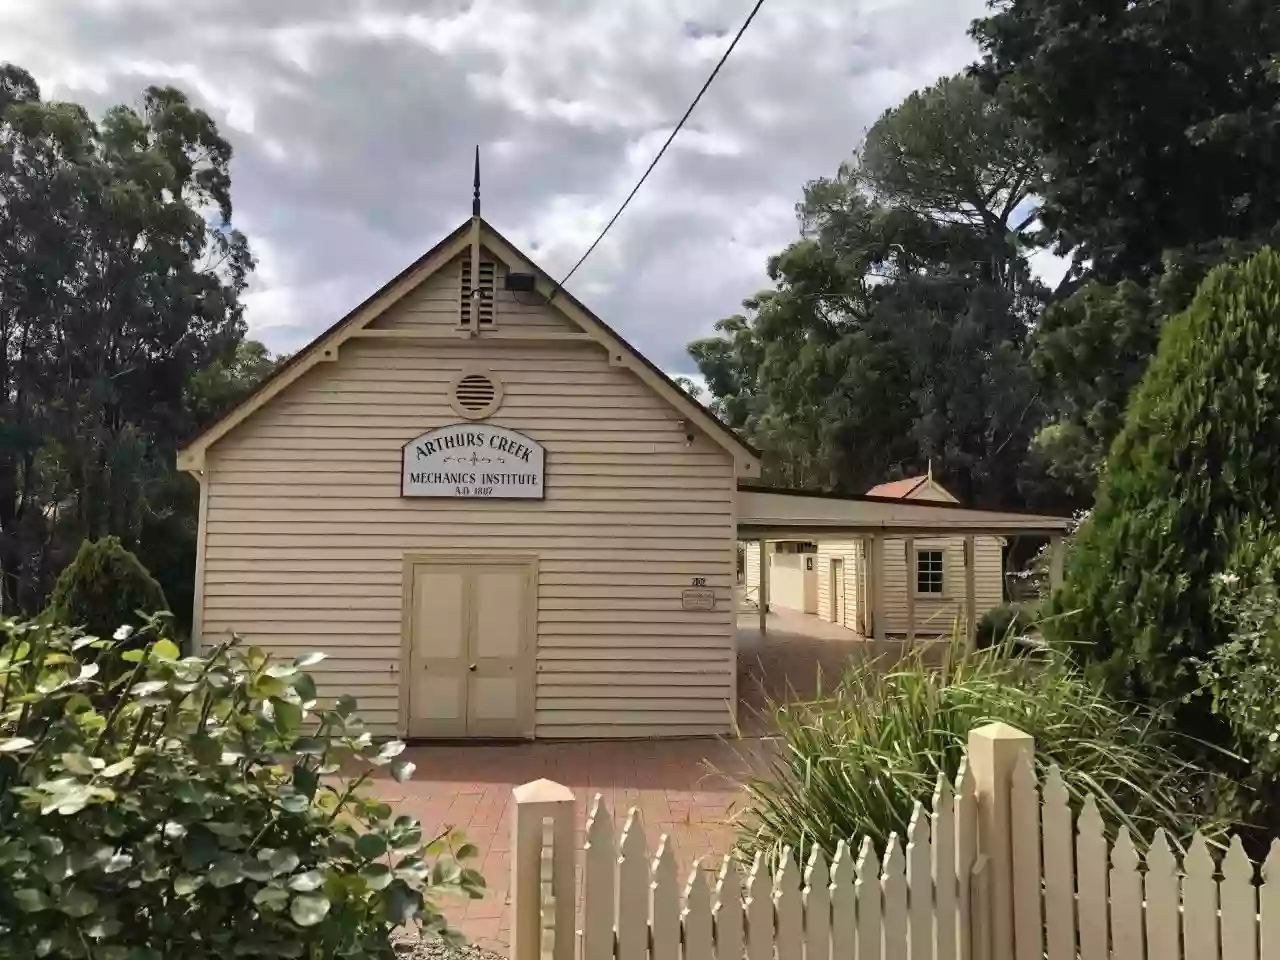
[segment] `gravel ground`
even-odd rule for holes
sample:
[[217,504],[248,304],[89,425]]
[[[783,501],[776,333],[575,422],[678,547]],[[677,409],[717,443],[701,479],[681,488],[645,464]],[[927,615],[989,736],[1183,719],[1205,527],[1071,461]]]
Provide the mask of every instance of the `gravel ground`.
[[411,950],[399,955],[414,960],[506,960],[504,955],[479,948],[475,945],[453,946],[438,938],[417,939],[407,938],[399,943],[412,945]]

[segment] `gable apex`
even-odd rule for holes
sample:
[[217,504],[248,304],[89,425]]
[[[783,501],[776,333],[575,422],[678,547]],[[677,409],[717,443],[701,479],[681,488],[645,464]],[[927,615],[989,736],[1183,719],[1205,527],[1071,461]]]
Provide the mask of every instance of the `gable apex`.
[[546,273],[482,218],[470,217],[364,301],[281,364],[251,394],[182,447],[176,460],[179,470],[202,471],[206,450],[317,364],[337,360],[341,344],[363,330],[476,242],[502,262],[509,271],[533,274],[536,288],[565,320],[608,351],[611,365],[627,367],[644,383],[734,457],[738,476],[757,476],[760,453],[681,388],[676,383]]

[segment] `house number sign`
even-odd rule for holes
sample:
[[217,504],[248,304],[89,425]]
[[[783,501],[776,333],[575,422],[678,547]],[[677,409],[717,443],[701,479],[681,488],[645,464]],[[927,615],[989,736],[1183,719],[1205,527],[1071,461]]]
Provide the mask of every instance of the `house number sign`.
[[423,434],[405,444],[402,450],[402,496],[432,498],[530,499],[544,499],[545,450],[537,441],[517,432],[489,424],[466,423],[441,427]]

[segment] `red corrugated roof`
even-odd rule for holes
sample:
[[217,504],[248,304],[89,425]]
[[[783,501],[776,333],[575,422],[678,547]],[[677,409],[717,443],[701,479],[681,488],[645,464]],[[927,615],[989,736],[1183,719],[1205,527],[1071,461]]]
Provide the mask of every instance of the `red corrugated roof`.
[[889,498],[905,498],[929,480],[927,475],[914,476],[876,485],[867,491],[866,495]]

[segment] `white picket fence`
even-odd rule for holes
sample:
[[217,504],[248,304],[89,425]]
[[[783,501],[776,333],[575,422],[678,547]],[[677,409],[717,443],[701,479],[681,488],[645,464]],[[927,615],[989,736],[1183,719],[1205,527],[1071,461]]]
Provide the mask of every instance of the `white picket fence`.
[[802,869],[787,851],[773,863],[758,855],[749,865],[724,857],[712,883],[699,863],[682,884],[669,838],[662,836],[651,851],[638,811],[631,809],[620,832],[598,796],[590,812],[581,857],[581,911],[575,911],[574,798],[566,788],[543,780],[516,789],[517,815],[513,823],[512,960],[783,960],[1184,960],[1280,960],[1280,843],[1273,845],[1260,881],[1237,838],[1219,864],[1200,836],[1181,860],[1160,831],[1141,857],[1126,831],[1109,845],[1097,807],[1089,800],[1076,816],[1056,767],[1037,782],[1031,737],[999,723],[970,733],[968,755],[955,784],[940,779],[929,811],[917,804],[904,842],[894,835],[880,854],[868,839],[840,843],[830,863],[815,849]]
[[1128,958],[1155,960],[1280,960],[1280,842],[1273,842],[1260,876],[1236,836],[1219,861],[1197,832],[1184,857],[1177,854],[1163,830],[1156,831],[1141,857],[1128,831],[1122,828],[1114,843],[1108,844],[1096,804],[1088,797],[1077,817],[1071,809],[1068,792],[1056,767],[1050,769],[1042,786],[1037,781],[1028,755],[1016,763],[1011,784],[1012,843],[1015,940],[1017,960],[1052,960]]
[[617,841],[610,814],[597,797],[588,822],[582,885],[582,957],[586,960],[645,960],[651,948],[654,958],[681,957],[709,960],[714,956],[770,960],[884,956],[885,960],[955,960],[968,955],[959,942],[959,916],[970,888],[957,880],[971,871],[976,839],[971,777],[962,777],[957,793],[944,781],[940,784],[932,816],[917,804],[904,850],[896,835],[889,840],[882,862],[870,840],[864,837],[856,851],[841,841],[829,866],[821,851],[814,847],[802,872],[788,849],[773,863],[758,853],[744,875],[733,856],[722,859],[713,885],[701,863],[695,864],[682,890],[671,842],[663,836],[654,854],[649,848],[638,812],[633,808]]

